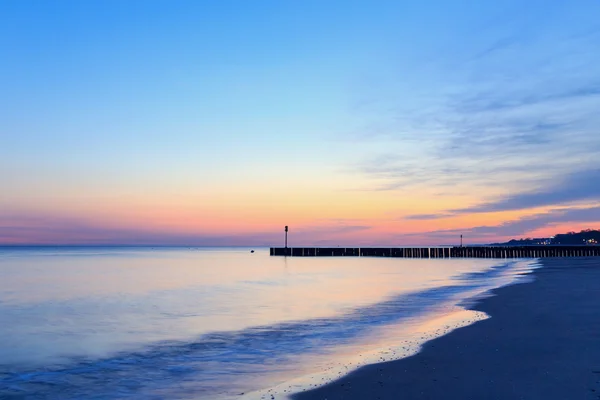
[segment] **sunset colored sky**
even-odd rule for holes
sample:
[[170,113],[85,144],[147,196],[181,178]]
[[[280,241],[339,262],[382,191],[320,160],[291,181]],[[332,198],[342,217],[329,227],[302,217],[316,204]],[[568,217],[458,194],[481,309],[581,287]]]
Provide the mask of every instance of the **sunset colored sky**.
[[367,245],[454,244],[462,233],[469,244],[600,227],[600,0],[455,0],[283,0],[163,1],[151,0],[53,1],[9,0],[0,2],[0,244],[276,245],[282,242],[284,225],[289,225],[291,245]]

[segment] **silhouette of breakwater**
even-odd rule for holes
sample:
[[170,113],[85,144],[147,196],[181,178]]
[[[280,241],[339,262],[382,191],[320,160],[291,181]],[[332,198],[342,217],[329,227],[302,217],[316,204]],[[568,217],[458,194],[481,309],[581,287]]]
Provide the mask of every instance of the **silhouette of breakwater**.
[[408,258],[537,258],[560,257],[585,257],[600,256],[600,246],[481,246],[449,247],[393,247],[361,248],[353,247],[349,248],[303,247],[270,247],[270,256],[312,257],[387,257]]

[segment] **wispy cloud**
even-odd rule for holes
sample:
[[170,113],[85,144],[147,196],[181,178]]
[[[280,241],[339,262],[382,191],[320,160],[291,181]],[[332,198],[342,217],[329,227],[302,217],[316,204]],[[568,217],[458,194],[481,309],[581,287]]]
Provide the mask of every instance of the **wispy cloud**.
[[111,225],[85,218],[70,217],[36,212],[11,212],[5,211],[0,214],[0,243],[9,244],[25,243],[30,244],[55,244],[126,245],[173,245],[212,246],[241,244],[242,245],[263,245],[274,242],[278,236],[272,232],[260,232],[254,235],[248,236],[236,234],[227,235],[211,234],[200,232],[167,231],[145,227],[136,227]]
[[488,46],[474,55],[469,61],[472,62],[489,57],[493,53],[504,50],[513,46],[519,43],[519,35],[513,34],[508,36],[502,37],[498,39]]
[[600,169],[594,169],[592,170],[582,171],[570,174],[551,182],[545,187],[531,191],[509,195],[493,201],[474,206],[451,211],[458,213],[491,212],[526,209],[548,206],[566,205],[571,203],[585,201],[596,201],[600,199]]
[[497,225],[489,225],[432,231],[416,234],[399,236],[398,239],[406,239],[417,236],[427,238],[429,242],[436,241],[440,243],[455,240],[461,235],[470,240],[479,243],[495,240],[498,238],[517,238],[525,236],[536,230],[564,223],[589,223],[591,228],[597,228],[600,223],[600,206],[593,207],[555,209],[544,213],[540,213],[514,220]]
[[[580,34],[582,26],[556,37],[549,43],[544,35],[504,34],[473,52],[463,64],[451,62],[462,66],[462,70],[446,72],[448,82],[429,88],[428,100],[420,103],[420,109],[400,104],[387,107],[382,119],[387,122],[388,139],[382,139],[387,147],[384,154],[375,155],[356,165],[356,169],[370,181],[369,190],[406,191],[419,186],[426,186],[444,195],[463,195],[467,188],[481,196],[482,205],[451,211],[468,212],[489,212],[557,205],[600,198],[597,158],[600,153],[600,137],[596,134],[600,121],[600,48],[594,28],[587,34]],[[490,190],[495,194],[504,191],[506,195],[498,199],[490,198]],[[415,216],[410,219],[432,219],[436,216]],[[440,66],[449,65],[447,60],[439,59]]]
[[402,219],[409,220],[434,220],[447,217],[452,215],[453,214],[445,213],[441,213],[437,214],[414,214],[406,216]]
[[[0,213],[0,244],[79,244],[102,245],[172,245],[195,246],[230,246],[234,245],[269,246],[282,243],[283,235],[281,231],[258,231],[224,234],[206,232],[200,229],[196,232],[156,229],[146,227],[112,226],[84,218],[66,217],[33,212],[29,213],[12,213],[5,211]],[[357,223],[351,220],[321,220],[317,224],[306,226],[290,227],[290,238],[294,245],[335,244],[349,235],[369,230],[371,226]]]
[[548,103],[559,103],[565,101],[573,101],[588,100],[600,96],[600,82],[588,82],[581,86],[576,86],[563,88],[549,87],[541,87],[535,88],[536,92],[532,94],[531,89],[519,92],[493,91],[483,92],[457,99],[453,105],[460,113],[475,113],[499,111],[513,108],[533,106]]

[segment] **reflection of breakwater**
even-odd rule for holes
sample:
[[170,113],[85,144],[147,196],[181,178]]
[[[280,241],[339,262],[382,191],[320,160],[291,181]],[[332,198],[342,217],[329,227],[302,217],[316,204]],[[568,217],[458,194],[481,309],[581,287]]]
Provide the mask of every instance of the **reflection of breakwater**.
[[314,247],[270,248],[270,256],[317,257],[345,256],[360,257],[387,257],[410,258],[536,258],[559,257],[581,257],[600,256],[600,246],[480,246],[470,247],[420,247],[412,248],[408,247],[350,248],[320,248]]

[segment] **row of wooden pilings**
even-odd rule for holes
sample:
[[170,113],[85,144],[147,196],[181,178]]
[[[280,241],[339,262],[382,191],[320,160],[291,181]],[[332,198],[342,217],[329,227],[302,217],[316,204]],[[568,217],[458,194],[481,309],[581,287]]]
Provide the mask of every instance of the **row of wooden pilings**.
[[333,256],[344,257],[348,256],[355,257],[387,257],[410,258],[536,258],[559,257],[583,257],[600,256],[600,246],[593,246],[588,246],[481,246],[459,247],[437,247],[367,248],[318,248],[314,247],[270,248],[270,256],[317,257],[329,257]]

